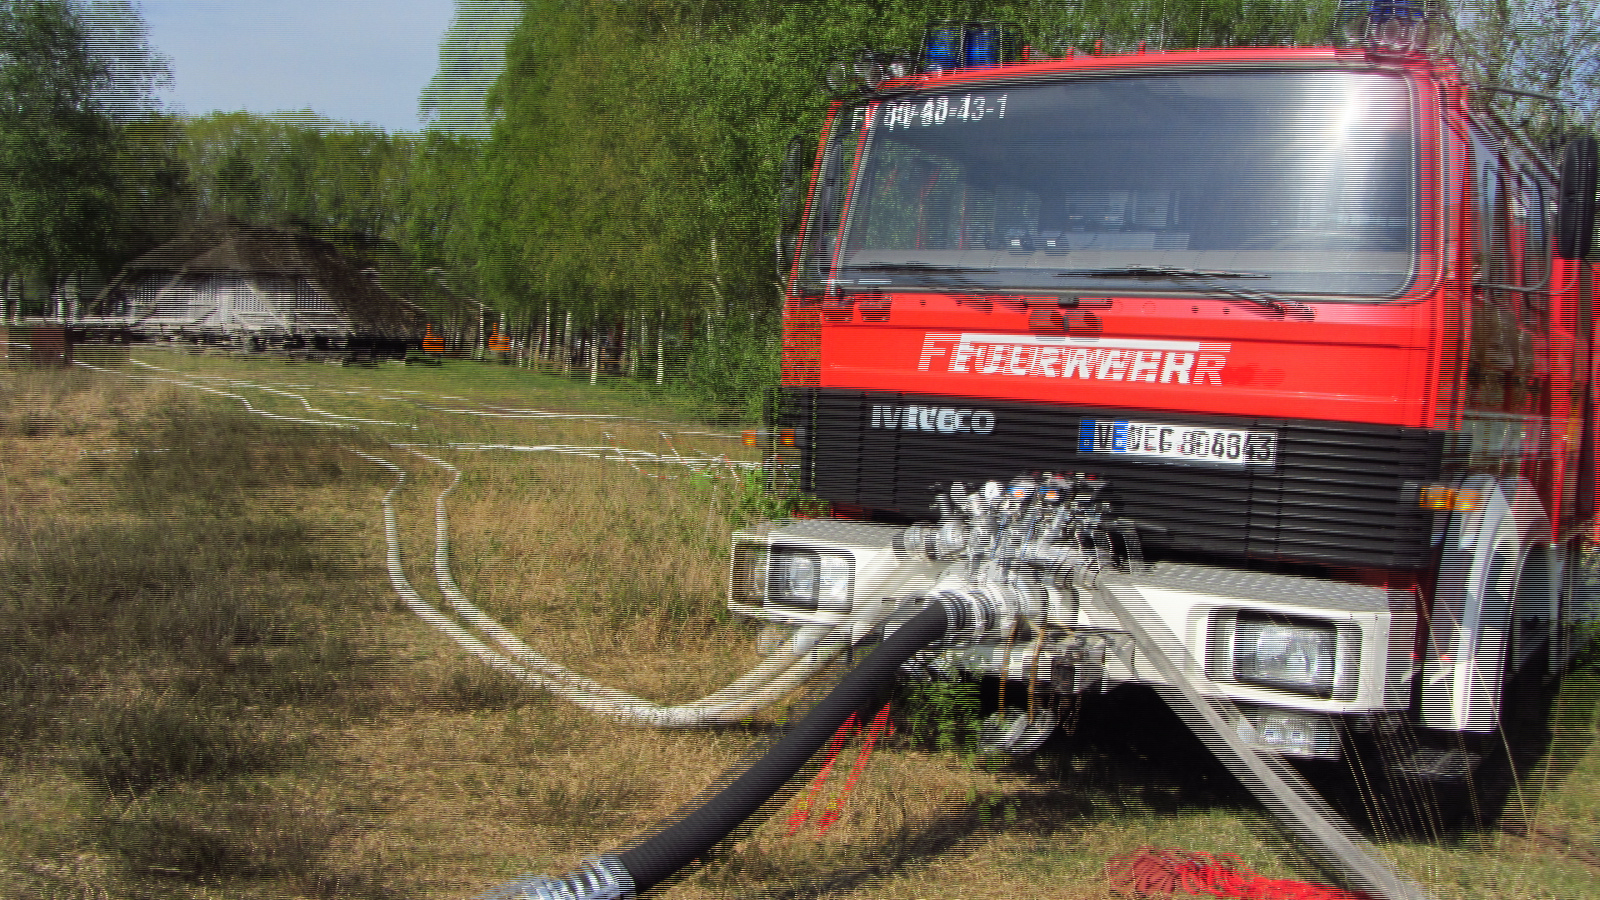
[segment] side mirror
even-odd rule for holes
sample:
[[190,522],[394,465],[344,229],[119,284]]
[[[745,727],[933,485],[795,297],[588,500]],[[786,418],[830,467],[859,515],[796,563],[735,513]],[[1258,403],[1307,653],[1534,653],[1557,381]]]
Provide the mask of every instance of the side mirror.
[[1573,137],[1566,145],[1561,162],[1557,217],[1556,254],[1565,260],[1585,259],[1592,249],[1596,220],[1597,162],[1597,142],[1593,135],[1581,135]]
[[790,142],[786,150],[778,187],[779,212],[781,224],[786,227],[797,224],[801,213],[801,201],[805,186],[804,176],[811,166],[806,138],[797,135]]
[[811,162],[808,143],[804,137],[796,136],[790,142],[785,152],[784,164],[780,174],[778,189],[779,232],[776,243],[776,272],[780,283],[788,279],[797,251],[799,222],[803,211],[802,199]]

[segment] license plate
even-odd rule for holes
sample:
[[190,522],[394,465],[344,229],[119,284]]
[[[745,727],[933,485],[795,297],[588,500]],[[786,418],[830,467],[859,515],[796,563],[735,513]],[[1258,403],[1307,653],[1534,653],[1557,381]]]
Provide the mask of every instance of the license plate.
[[1276,432],[1224,429],[1151,422],[1083,419],[1080,426],[1078,450],[1082,452],[1134,457],[1176,463],[1195,463],[1239,467],[1273,467],[1276,463]]

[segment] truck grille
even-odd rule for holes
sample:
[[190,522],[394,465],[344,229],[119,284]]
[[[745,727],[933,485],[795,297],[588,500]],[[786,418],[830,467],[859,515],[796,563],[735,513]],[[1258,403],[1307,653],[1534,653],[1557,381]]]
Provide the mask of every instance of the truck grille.
[[[1441,477],[1444,434],[1423,429],[1305,420],[1204,416],[855,391],[826,390],[790,393],[787,424],[803,430],[802,487],[822,499],[913,519],[930,518],[932,499],[952,481],[978,482],[1030,472],[1087,472],[1109,480],[1118,514],[1135,521],[1152,549],[1320,564],[1389,568],[1420,568],[1428,562],[1432,515],[1414,502],[1415,485]],[[1081,453],[1077,448],[1080,422],[1124,419],[1277,433],[1276,465],[1270,469],[1227,468]],[[911,406],[931,411],[909,421],[900,415]]]

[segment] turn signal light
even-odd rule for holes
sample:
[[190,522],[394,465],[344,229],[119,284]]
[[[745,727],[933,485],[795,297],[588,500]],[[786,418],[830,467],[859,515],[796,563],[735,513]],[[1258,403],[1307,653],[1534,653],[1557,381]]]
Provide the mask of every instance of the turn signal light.
[[795,429],[781,429],[775,432],[769,432],[762,430],[745,430],[741,432],[741,439],[744,446],[751,448],[759,448],[764,440],[769,439],[778,447],[795,447]]
[[1479,506],[1480,499],[1476,492],[1445,485],[1423,485],[1419,492],[1418,502],[1422,507],[1442,512],[1452,511],[1462,513],[1471,512]]

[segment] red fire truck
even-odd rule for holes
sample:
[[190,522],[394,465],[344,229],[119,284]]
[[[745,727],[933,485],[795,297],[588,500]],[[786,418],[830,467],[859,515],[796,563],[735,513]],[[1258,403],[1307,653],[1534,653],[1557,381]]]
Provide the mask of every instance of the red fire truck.
[[494,896],[627,899],[707,856],[898,677],[970,677],[1013,686],[983,729],[986,748],[1022,753],[1039,747],[1059,725],[1061,700],[1126,684],[1148,684],[1333,877],[1373,898],[1417,900],[1431,896],[1346,825],[1283,758],[1332,758],[1380,744],[1390,786],[1468,785],[1504,720],[1508,687],[1562,671],[1576,623],[1597,615],[1586,556],[1597,519],[1594,320],[1595,141],[1585,136],[1551,151],[1496,116],[1450,60],[1426,49],[1418,1],[1350,4],[1351,46],[1144,52],[1009,63],[1004,30],[980,23],[931,26],[920,61],[865,51],[836,70],[859,87],[830,110],[806,196],[779,245],[785,278],[784,417],[771,432],[770,464],[832,507],[836,518],[774,522],[734,534],[729,609],[766,622],[767,660],[737,683],[685,709],[694,721],[735,720],[815,674],[847,648],[878,644],[757,760],[698,807],[643,841],[558,878],[519,878]]
[[[962,59],[911,75],[885,55],[857,58],[858,91],[832,105],[792,228],[780,242],[785,288],[782,419],[773,432],[778,458],[836,519],[766,525],[736,535],[730,608],[770,623],[769,641],[799,648],[845,616],[866,636],[894,603],[960,579],[968,591],[995,598],[1005,626],[924,652],[917,665],[1029,684],[1028,698],[1168,680],[1089,591],[1016,579],[1006,552],[1040,532],[1006,533],[1035,494],[1092,484],[1104,527],[1078,544],[1115,568],[1201,693],[1235,703],[1238,731],[1268,755],[1337,758],[1352,732],[1407,733],[1402,769],[1443,780],[1471,772],[1474,738],[1499,728],[1504,687],[1532,665],[1554,675],[1572,652],[1572,623],[1595,618],[1594,592],[1579,571],[1596,522],[1594,310],[1595,141],[1533,139],[1501,118],[1455,64],[1392,23],[1378,23],[1350,46],[1073,54],[1046,60]],[[1034,702],[1001,714],[990,738],[1015,751],[1039,745],[1055,724]]]

